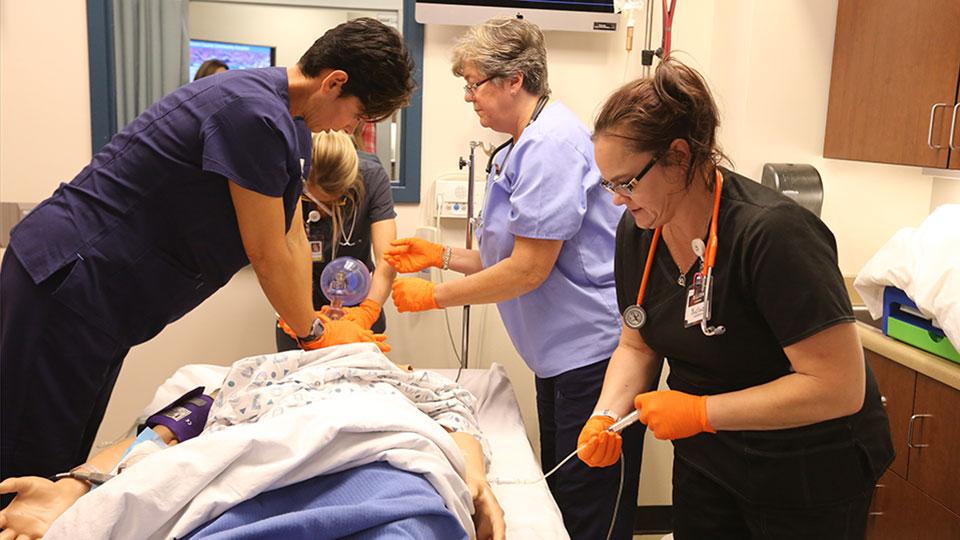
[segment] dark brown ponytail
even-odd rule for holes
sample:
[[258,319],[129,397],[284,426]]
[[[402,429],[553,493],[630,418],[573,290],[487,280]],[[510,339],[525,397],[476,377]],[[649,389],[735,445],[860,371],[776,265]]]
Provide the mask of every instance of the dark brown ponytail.
[[640,79],[627,83],[612,94],[605,103],[595,122],[594,137],[605,135],[620,137],[628,141],[628,147],[635,152],[665,152],[675,139],[684,139],[689,146],[692,156],[688,163],[680,163],[676,156],[666,155],[667,163],[687,168],[685,185],[689,186],[698,173],[707,173],[715,166],[724,161],[729,162],[715,139],[720,118],[715,102],[705,81],[697,71],[670,57],[658,65],[652,78]]

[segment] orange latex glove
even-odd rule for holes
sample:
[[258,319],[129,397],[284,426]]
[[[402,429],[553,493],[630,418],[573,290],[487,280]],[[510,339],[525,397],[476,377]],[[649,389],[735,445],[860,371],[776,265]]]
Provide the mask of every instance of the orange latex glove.
[[366,342],[375,343],[384,354],[392,349],[386,342],[387,337],[383,334],[375,334],[370,330],[362,327],[355,322],[344,319],[332,320],[320,312],[316,313],[324,324],[324,332],[320,339],[300,344],[297,335],[282,319],[278,319],[278,325],[285,333],[296,341],[305,350],[314,350],[326,347],[351,343]]
[[399,272],[404,273],[416,272],[428,267],[442,267],[442,260],[443,246],[415,237],[394,240],[390,242],[391,246],[384,254],[384,259]]
[[704,432],[716,433],[716,431],[709,423],[707,416],[706,405],[707,396],[697,396],[673,390],[642,393],[636,396],[634,401],[635,407],[639,412],[639,420],[650,428],[658,440],[670,440],[686,438]]
[[392,299],[399,312],[415,312],[441,308],[435,300],[434,291],[435,287],[433,283],[419,278],[397,278],[392,285]]
[[581,432],[578,439],[578,457],[585,463],[591,467],[608,467],[614,464],[619,460],[622,444],[622,439],[619,433],[608,432],[607,429],[615,422],[611,417],[596,415],[588,419]]
[[[372,299],[366,299],[360,305],[353,307],[346,307],[342,308],[343,312],[342,320],[347,320],[354,321],[362,327],[369,329],[376,322],[380,315],[381,311],[381,305]],[[330,306],[322,306],[320,313],[329,316]]]

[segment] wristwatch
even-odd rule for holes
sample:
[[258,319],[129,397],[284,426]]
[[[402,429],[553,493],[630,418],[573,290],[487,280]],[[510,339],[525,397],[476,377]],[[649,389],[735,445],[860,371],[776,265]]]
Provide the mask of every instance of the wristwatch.
[[313,342],[321,338],[324,332],[324,327],[322,322],[318,317],[313,321],[309,335],[303,336],[297,336],[297,341],[301,344]]

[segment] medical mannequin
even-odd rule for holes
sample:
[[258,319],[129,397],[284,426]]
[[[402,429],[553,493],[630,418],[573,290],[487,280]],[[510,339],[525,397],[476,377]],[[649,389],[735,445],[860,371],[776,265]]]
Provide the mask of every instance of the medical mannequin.
[[[13,537],[31,539],[43,536],[55,519],[92,488],[89,483],[72,478],[64,478],[55,482],[39,477],[16,477],[0,483],[0,493],[18,493],[8,508],[0,511],[0,529],[14,533]],[[452,407],[431,415],[449,434],[463,455],[466,467],[464,480],[470,492],[475,507],[474,522],[479,540],[503,540],[505,532],[503,512],[487,481],[484,452],[479,441],[479,427]],[[166,444],[171,446],[180,442],[174,430],[184,433],[184,440],[204,434],[191,427],[190,433],[184,432],[184,420],[194,416],[171,413],[191,398],[196,399],[202,389],[215,398],[221,392],[221,388],[198,388],[183,396],[149,418],[147,424]],[[77,469],[91,471],[112,471],[121,461],[121,457],[134,441],[135,437],[129,437],[97,454]],[[210,410],[210,398],[205,409],[190,409],[201,424],[206,423],[205,433],[220,429],[229,429],[229,425],[258,422],[260,417],[243,420],[213,416],[207,422],[207,413],[217,414],[217,406]],[[302,391],[321,399],[324,391],[340,391],[339,381],[330,381],[329,385],[299,385]],[[254,365],[254,359],[239,360],[224,380],[244,384],[235,376]],[[409,365],[397,365],[380,356],[386,371],[413,372]],[[430,382],[443,384],[445,388],[465,392],[450,381],[433,374]],[[427,395],[437,387],[422,382],[423,395]],[[162,423],[154,418],[165,415],[178,423],[172,425],[169,420]],[[400,383],[384,377],[378,380],[395,385]],[[267,360],[263,365],[276,366],[272,360]],[[298,363],[299,359],[287,357],[292,360],[288,365]],[[410,387],[409,381],[416,379],[400,378]],[[221,407],[220,411],[230,411],[231,407]],[[418,374],[423,380],[431,374]],[[358,365],[357,370],[362,372],[364,368]]]
[[[540,423],[541,466],[546,473],[575,450],[580,428],[592,413],[610,354],[615,349],[618,333],[612,261],[616,224],[619,214],[598,184],[600,177],[593,160],[593,146],[585,125],[561,102],[550,103],[544,37],[535,25],[518,19],[496,19],[470,29],[459,41],[454,52],[453,72],[465,80],[464,99],[474,109],[482,126],[513,137],[493,158],[488,171],[486,197],[477,231],[479,251],[445,247],[414,238],[398,240],[385,259],[403,273],[433,266],[468,274],[465,278],[436,284],[414,278],[397,279],[392,297],[399,312],[452,307],[467,304],[496,303],[515,348],[536,376],[538,418]],[[596,472],[573,459],[547,480],[562,513],[565,525],[573,540],[606,538],[616,506],[617,516],[613,538],[632,539],[643,435],[640,424],[624,432],[625,477],[619,508],[616,504],[620,469]]]
[[[614,464],[620,437],[606,430],[618,417],[635,410],[657,438],[674,441],[673,529],[676,540],[709,538],[862,539],[874,485],[893,458],[888,421],[874,377],[866,365],[845,286],[837,264],[836,241],[825,223],[790,199],[718,165],[723,158],[716,141],[719,114],[706,83],[696,71],[668,57],[651,77],[625,84],[607,100],[597,118],[594,133],[597,163],[616,204],[627,207],[618,229],[615,265],[619,308],[624,314],[620,341],[608,367],[597,408],[610,412],[592,417],[582,429],[580,458],[600,471]],[[669,390],[647,392],[657,379],[662,357],[670,363]]]

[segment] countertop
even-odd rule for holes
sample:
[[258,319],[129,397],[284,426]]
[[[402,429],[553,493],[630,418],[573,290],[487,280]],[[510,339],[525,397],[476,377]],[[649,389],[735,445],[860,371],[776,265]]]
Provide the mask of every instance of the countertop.
[[883,335],[881,331],[863,322],[857,322],[860,338],[864,348],[881,355],[955,389],[960,391],[960,364],[948,360]]

